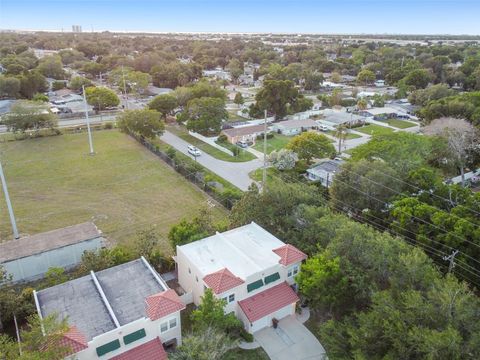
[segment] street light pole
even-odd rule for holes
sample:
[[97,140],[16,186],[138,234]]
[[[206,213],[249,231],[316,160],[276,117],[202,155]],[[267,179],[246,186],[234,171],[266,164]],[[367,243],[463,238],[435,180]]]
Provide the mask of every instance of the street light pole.
[[12,227],[14,238],[17,239],[19,238],[19,235],[15,218],[8,191],[6,180],[3,172],[3,168],[1,162],[0,163],[0,176],[5,197]]
[[263,167],[262,186],[262,193],[264,193],[266,188],[266,175],[267,155],[266,157],[267,149],[267,110],[265,110],[264,113],[264,144],[263,148],[264,162]]
[[85,89],[84,85],[82,85],[83,95],[84,101],[85,113],[87,128],[89,143],[90,151],[90,155],[94,155],[93,145],[91,132],[89,119],[87,102],[86,99]]

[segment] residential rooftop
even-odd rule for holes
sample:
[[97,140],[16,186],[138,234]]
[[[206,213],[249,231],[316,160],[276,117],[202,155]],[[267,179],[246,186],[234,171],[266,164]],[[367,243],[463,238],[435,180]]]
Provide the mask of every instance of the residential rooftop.
[[273,125],[284,127],[283,128],[287,129],[289,128],[296,129],[300,127],[314,127],[319,125],[313,120],[309,119],[298,119],[296,120],[291,120],[281,121]]
[[322,111],[323,118],[320,120],[325,121],[335,124],[340,124],[357,121],[364,120],[364,118],[358,115],[344,111],[335,110],[331,109],[326,109]]
[[198,241],[178,247],[182,252],[198,269],[204,275],[208,275],[226,268],[237,277],[244,279],[262,270],[278,265],[282,258],[273,251],[285,245],[283,242],[255,223],[251,223],[231,230],[223,233],[219,233]]
[[317,170],[322,170],[326,172],[333,173],[339,170],[340,167],[343,162],[342,160],[323,160],[309,168],[307,171],[312,172],[319,171]]
[[147,297],[164,292],[169,288],[151,267],[145,259],[141,258],[130,262],[91,274],[77,279],[36,292],[35,296],[39,313],[44,317],[56,312],[61,320],[68,317],[69,324],[76,326],[81,333],[85,335],[88,341],[99,335],[131,322],[147,316],[145,302]]
[[92,222],[88,222],[80,224],[66,227],[54,230],[0,243],[0,264],[9,261],[42,253],[43,252],[94,239],[101,237],[102,234]]
[[252,125],[254,126],[235,127],[237,128],[224,129],[223,132],[224,133],[232,137],[237,136],[249,135],[263,132],[265,128],[264,129],[264,125]]

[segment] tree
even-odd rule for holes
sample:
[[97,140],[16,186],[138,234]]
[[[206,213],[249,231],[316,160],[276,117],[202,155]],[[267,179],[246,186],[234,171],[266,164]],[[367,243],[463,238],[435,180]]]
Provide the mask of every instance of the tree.
[[55,115],[50,112],[49,105],[42,102],[39,102],[23,100],[24,101],[18,101],[12,105],[10,113],[4,117],[4,123],[10,131],[17,132],[24,132],[28,130],[34,130],[37,132],[43,128],[48,128],[52,129],[56,127],[57,123],[57,119]]
[[183,219],[177,224],[171,227],[168,236],[169,241],[173,249],[176,249],[176,246],[180,246],[212,235],[216,231],[211,214],[205,209],[201,209],[198,215],[191,220]]
[[378,214],[381,210],[385,208],[390,199],[403,189],[401,181],[397,180],[398,176],[394,170],[386,163],[379,161],[374,161],[360,160],[356,162],[348,162],[342,165],[341,170],[335,175],[335,179],[330,190],[332,205],[344,209],[361,216],[366,209]]
[[340,266],[340,257],[329,258],[324,254],[319,254],[306,260],[306,263],[302,265],[300,273],[296,277],[296,281],[299,287],[299,291],[308,301],[312,308],[322,308],[328,311],[339,311],[349,299],[348,292],[348,279],[342,272]]
[[427,86],[431,80],[431,76],[429,72],[427,70],[423,69],[415,69],[407,74],[403,80],[407,86],[411,86],[415,88],[416,89],[422,89],[426,87],[428,87]]
[[144,93],[148,86],[151,80],[151,76],[149,74],[138,71],[134,71],[133,69],[124,67],[118,67],[109,73],[108,82],[122,89],[124,93],[132,92],[138,94]]
[[91,271],[98,271],[114,266],[114,263],[110,253],[110,250],[106,248],[103,248],[96,251],[94,250],[86,250],[82,255],[80,264],[77,271],[80,276],[87,274]]
[[155,110],[162,114],[165,119],[168,115],[172,115],[174,110],[178,105],[176,97],[172,95],[168,94],[162,94],[164,95],[159,95],[150,101],[148,105],[149,109]]
[[221,98],[205,97],[196,98],[188,102],[185,114],[187,121],[187,129],[204,134],[213,133],[218,134],[221,129],[221,125],[223,120],[228,118],[228,113],[225,108],[225,103]]
[[470,158],[475,153],[480,153],[479,141],[480,141],[479,131],[473,125],[462,119],[444,117],[435,120],[425,127],[425,133],[427,134],[440,136],[446,139],[451,157],[454,163],[460,170],[462,178],[462,185],[465,186],[465,181],[464,170]]
[[90,86],[92,86],[92,81],[84,77],[78,76],[74,76],[70,81],[68,85],[69,88],[75,91],[80,91],[82,88],[83,85],[86,88]]
[[235,104],[240,105],[244,104],[244,99],[241,93],[239,92],[237,92],[233,101]]
[[332,82],[336,83],[340,83],[342,81],[342,77],[338,72],[334,72],[331,74],[331,78],[330,78]]
[[298,157],[296,153],[290,150],[286,149],[282,149],[278,151],[272,151],[268,158],[269,162],[277,169],[281,171],[290,170],[294,168],[297,161],[298,161]]
[[240,60],[234,58],[229,61],[227,68],[229,71],[233,81],[234,81],[235,84],[237,82],[239,77],[243,74],[243,65],[240,61]]
[[46,80],[44,76],[40,72],[36,71],[30,71],[20,76],[20,84],[21,82],[20,91],[21,95],[26,98],[31,99],[35,93],[44,92],[48,90],[48,85]]
[[293,105],[299,96],[298,90],[295,87],[293,82],[289,80],[265,80],[262,88],[256,95],[256,102],[252,109],[251,115],[259,116],[257,115],[263,116],[263,111],[266,110],[275,116],[275,119],[282,119],[288,112],[288,104]]
[[287,144],[286,148],[293,151],[297,154],[300,159],[305,159],[308,163],[314,158],[320,158],[331,157],[335,156],[336,152],[334,147],[331,143],[329,139],[324,135],[313,132],[305,132],[301,134],[296,136]]
[[357,83],[359,84],[363,84],[366,86],[374,81],[375,81],[375,73],[370,70],[366,69],[360,71],[357,76]]
[[198,333],[189,334],[182,339],[182,345],[176,349],[176,351],[169,355],[169,358],[173,360],[221,360],[225,358],[225,354],[238,346],[238,341],[233,340],[224,333],[213,327],[209,327]]
[[41,93],[37,93],[33,96],[32,100],[36,102],[40,102],[47,103],[49,102],[49,99],[47,95]]
[[101,111],[102,109],[119,106],[120,100],[117,95],[114,91],[108,88],[104,87],[89,87],[85,89],[86,97],[88,104],[92,105],[97,111]]
[[226,304],[225,300],[216,298],[211,289],[207,288],[204,292],[204,294],[201,298],[201,302],[197,308],[191,314],[192,327],[195,332],[202,332],[209,328],[214,328],[227,333],[237,329],[242,326],[241,321],[237,319],[234,313],[225,314],[224,308]]
[[341,151],[342,143],[346,140],[348,132],[347,131],[347,127],[346,129],[345,125],[341,124],[342,125],[338,125],[335,132],[335,136],[338,140],[338,152],[340,155]]
[[419,89],[412,92],[408,97],[409,101],[413,104],[424,106],[430,101],[437,100],[454,95],[455,91],[451,89],[450,90],[446,84],[437,84],[429,87],[425,89]]
[[324,80],[323,74],[316,72],[309,72],[305,77],[304,88],[305,90],[312,91],[318,91],[320,88]]
[[46,273],[45,276],[45,286],[47,287],[51,287],[65,282],[68,281],[68,276],[69,275],[65,274],[65,270],[61,267],[50,267]]
[[47,77],[55,79],[65,79],[65,73],[63,69],[63,65],[60,56],[56,55],[52,55],[50,56],[46,56],[41,59],[37,68],[40,73]]
[[137,255],[145,257],[149,262],[151,259],[151,257],[154,252],[154,250],[158,245],[159,241],[158,236],[154,228],[151,227],[144,230],[139,231],[136,238],[134,242],[134,249]]
[[20,80],[18,78],[0,75],[0,98],[15,98],[19,96],[19,95],[21,84]]
[[359,100],[358,100],[357,104],[357,108],[362,111],[367,109],[368,105],[368,102],[363,98]]
[[118,115],[117,119],[119,128],[124,132],[127,133],[133,132],[138,134],[143,137],[150,139],[154,139],[158,136],[163,134],[165,127],[163,122],[161,119],[161,114],[154,110],[142,109],[140,110],[128,110]]

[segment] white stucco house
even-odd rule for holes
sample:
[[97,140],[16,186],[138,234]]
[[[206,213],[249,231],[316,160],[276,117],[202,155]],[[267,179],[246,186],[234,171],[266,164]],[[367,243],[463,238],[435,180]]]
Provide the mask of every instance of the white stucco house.
[[175,258],[178,274],[178,282],[185,291],[192,293],[193,302],[197,305],[201,303],[201,299],[206,289],[210,288],[216,297],[226,300],[225,313],[233,312],[243,323],[246,330],[251,333],[272,325],[272,318],[279,320],[287,316],[295,314],[295,307],[299,299],[296,293],[295,275],[299,272],[302,262],[308,256],[293,246],[286,244],[253,222],[247,225],[208,237],[195,242],[177,247],[177,254]]
[[327,160],[322,160],[306,170],[306,175],[307,179],[313,182],[319,182],[326,187],[330,187],[333,181],[335,176],[340,170],[343,161],[334,159],[334,160],[329,159]]
[[42,318],[55,313],[62,319],[68,318],[69,331],[62,337],[61,344],[71,348],[72,352],[67,359],[85,360],[98,359],[121,360],[163,360],[167,359],[167,350],[181,344],[181,324],[180,311],[186,307],[175,291],[169,288],[165,282],[143,257],[136,260],[84,276],[34,293],[34,297],[38,315]]

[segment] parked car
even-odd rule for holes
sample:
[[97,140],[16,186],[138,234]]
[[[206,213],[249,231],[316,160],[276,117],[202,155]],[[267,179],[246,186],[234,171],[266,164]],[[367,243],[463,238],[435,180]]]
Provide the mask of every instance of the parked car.
[[244,148],[246,148],[250,145],[247,142],[242,140],[243,141],[239,141],[236,143],[239,147]]
[[319,127],[318,127],[320,131],[324,131],[325,132],[329,130],[328,126],[324,125],[319,125]]
[[189,145],[188,148],[188,153],[195,157],[197,157],[201,155],[201,153],[199,149],[192,145]]

